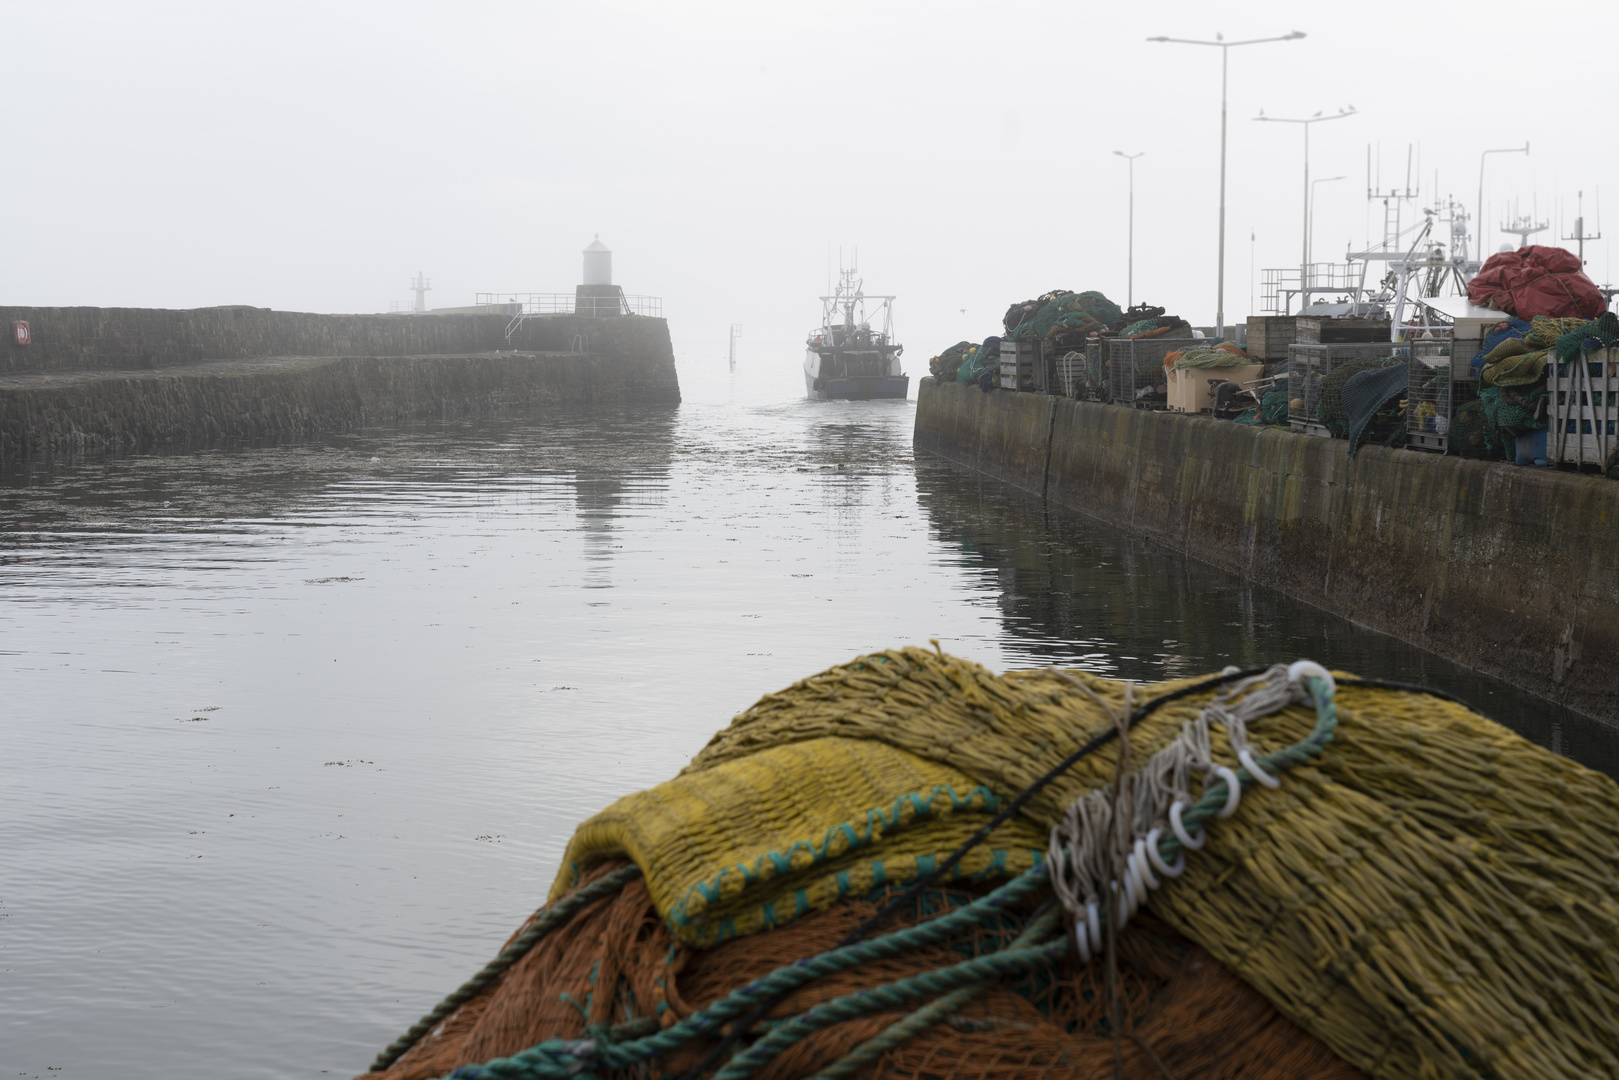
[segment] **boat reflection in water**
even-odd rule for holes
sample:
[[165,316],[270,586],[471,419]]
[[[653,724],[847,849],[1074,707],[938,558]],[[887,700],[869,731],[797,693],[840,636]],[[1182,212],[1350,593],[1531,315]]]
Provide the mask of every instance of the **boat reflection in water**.
[[[841,269],[838,284],[832,296],[822,296],[823,311],[822,326],[809,333],[804,368],[808,396],[822,400],[846,399],[907,398],[908,378],[901,370],[899,358],[904,346],[895,343],[891,326],[893,296],[865,296],[855,267]],[[877,305],[870,317],[865,309],[868,299]],[[872,317],[880,318],[880,328],[873,328]]]

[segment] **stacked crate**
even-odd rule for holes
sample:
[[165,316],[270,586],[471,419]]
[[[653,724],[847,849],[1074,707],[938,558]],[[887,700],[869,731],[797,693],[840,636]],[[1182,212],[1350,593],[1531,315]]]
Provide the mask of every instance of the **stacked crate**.
[[1295,343],[1289,347],[1289,423],[1293,429],[1314,435],[1329,436],[1329,431],[1316,417],[1321,382],[1337,365],[1350,360],[1369,357],[1410,357],[1410,347],[1386,342],[1315,344]]
[[1036,339],[1013,340],[1007,339],[1000,343],[1000,385],[1003,389],[1018,390],[1034,390],[1035,367],[1041,343]]
[[1602,349],[1564,362],[1548,356],[1548,398],[1550,411],[1547,436],[1547,458],[1553,464],[1593,465],[1604,469],[1619,439],[1619,349]]

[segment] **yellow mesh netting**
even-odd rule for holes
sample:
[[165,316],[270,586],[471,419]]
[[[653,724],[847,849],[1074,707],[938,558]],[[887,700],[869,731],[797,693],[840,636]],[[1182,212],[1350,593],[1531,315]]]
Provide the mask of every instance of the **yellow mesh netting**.
[[[1211,824],[1207,848],[1188,855],[1186,873],[1152,894],[1151,911],[1261,993],[1283,1014],[1359,1069],[1380,1077],[1568,1077],[1619,1074],[1619,847],[1613,839],[1619,789],[1611,780],[1533,745],[1462,707],[1423,694],[1340,688],[1338,732],[1324,755],[1287,772],[1280,790],[1249,789],[1234,817]],[[865,657],[764,698],[720,733],[674,781],[621,801],[579,829],[553,896],[615,857],[632,857],[644,870],[648,900],[679,940],[698,946],[824,910],[847,911],[873,882],[901,883],[949,851],[994,809],[1114,720],[1094,701],[1050,671],[992,673],[967,661],[909,648]],[[993,842],[992,851],[963,869],[986,879],[1025,867],[1067,802],[1113,778],[1117,744],[1096,750],[1034,800]],[[1211,696],[1206,691],[1157,709],[1131,732],[1132,760],[1140,763],[1169,742]],[[1295,706],[1252,725],[1249,737],[1262,754],[1297,741],[1315,724],[1311,710]],[[1124,701],[1124,684],[1072,672],[1115,709]],[[1137,703],[1186,683],[1134,688]],[[1230,761],[1229,745],[1216,733],[1214,757]],[[759,940],[789,941],[797,934],[777,929]]]

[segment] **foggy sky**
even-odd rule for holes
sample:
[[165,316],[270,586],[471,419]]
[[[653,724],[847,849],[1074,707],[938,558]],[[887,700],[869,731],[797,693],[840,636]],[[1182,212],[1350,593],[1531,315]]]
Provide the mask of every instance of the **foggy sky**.
[[[1569,232],[1581,188],[1592,232],[1596,193],[1619,160],[1602,46],[1619,28],[1619,8],[1605,3],[1362,3],[1351,8],[1295,3],[293,3],[0,2],[5,214],[0,304],[190,307],[229,303],[308,311],[385,311],[420,269],[433,280],[429,306],[468,305],[479,290],[572,291],[582,249],[596,233],[615,251],[615,280],[629,292],[662,296],[680,357],[723,355],[728,323],[744,324],[744,358],[795,363],[826,282],[828,250],[858,248],[868,290],[899,294],[895,315],[910,372],[955,339],[993,334],[1006,304],[1055,287],[1102,290],[1124,304],[1126,167],[1111,151],[1147,152],[1136,164],[1136,295],[1203,325],[1214,320],[1220,50],[1145,42],[1149,35],[1243,38],[1306,31],[1307,39],[1231,51],[1227,321],[1250,312],[1250,229],[1258,268],[1299,263],[1303,140],[1296,126],[1252,122],[1253,115],[1303,116],[1353,103],[1360,115],[1313,126],[1311,175],[1347,177],[1318,187],[1315,259],[1332,260],[1382,227],[1366,200],[1366,145],[1381,144],[1383,186],[1404,182],[1406,144],[1420,143],[1423,203],[1437,190],[1475,203],[1480,149],[1532,143],[1532,155],[1492,155],[1484,191],[1492,226],[1515,198]],[[1609,238],[1587,246],[1588,273],[1607,281]],[[1602,227],[1619,226],[1619,188]],[[1490,229],[1486,251],[1508,239]]]

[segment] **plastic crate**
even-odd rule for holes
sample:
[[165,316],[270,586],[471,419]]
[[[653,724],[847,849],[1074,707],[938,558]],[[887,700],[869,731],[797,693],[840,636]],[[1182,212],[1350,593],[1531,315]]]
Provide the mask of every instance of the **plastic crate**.
[[1032,390],[1034,386],[1034,361],[1038,353],[1039,342],[1031,340],[1016,341],[1002,340],[1000,347],[1000,385],[1003,389],[1020,390]]
[[1328,436],[1330,431],[1317,419],[1316,412],[1321,382],[1338,365],[1351,360],[1372,357],[1410,357],[1411,351],[1409,345],[1381,342],[1377,343],[1295,344],[1289,346],[1289,423],[1294,429],[1313,435]]
[[1610,455],[1619,443],[1619,349],[1601,349],[1568,361],[1551,361],[1548,366],[1548,398],[1550,411],[1547,436],[1547,456],[1552,464],[1592,465],[1606,468]]
[[1199,338],[1161,336],[1144,339],[1114,339],[1107,342],[1109,400],[1116,404],[1142,408],[1164,408],[1167,400],[1167,381],[1163,360],[1168,353],[1191,347],[1199,343]]

